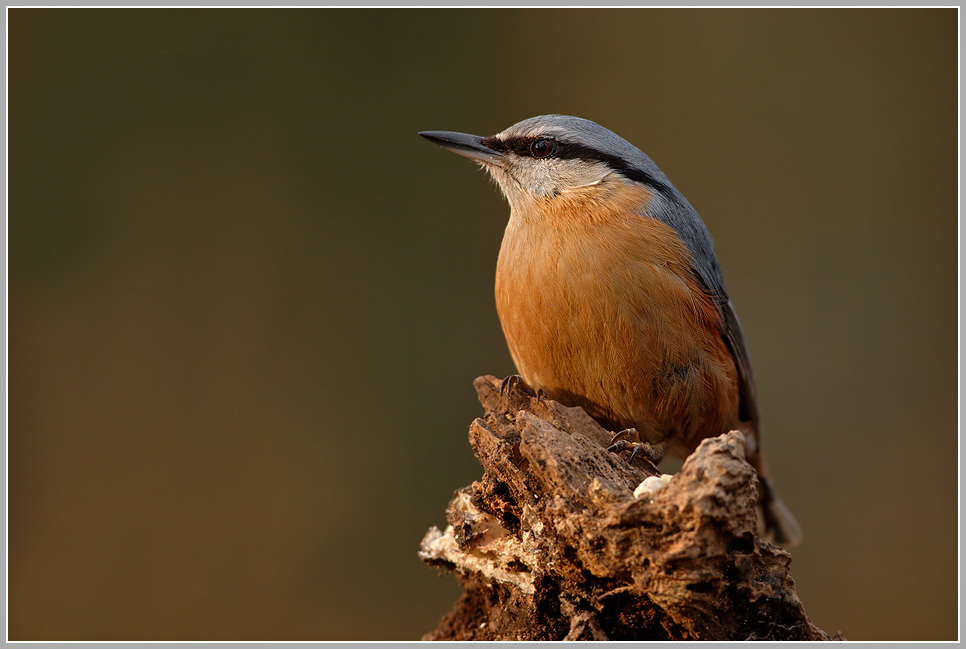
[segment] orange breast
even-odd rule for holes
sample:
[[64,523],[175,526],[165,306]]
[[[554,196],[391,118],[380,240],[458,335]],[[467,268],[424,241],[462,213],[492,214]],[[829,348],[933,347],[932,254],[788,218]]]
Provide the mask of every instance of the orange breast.
[[670,226],[632,212],[651,198],[644,188],[618,181],[596,186],[575,195],[558,196],[524,210],[513,209],[497,264],[496,302],[503,329],[518,370],[527,382],[564,404],[584,406],[590,414],[613,429],[636,427],[642,439],[656,444],[673,437],[678,453],[690,452],[704,437],[720,434],[738,425],[737,371],[720,333],[720,311],[690,274],[689,251]]

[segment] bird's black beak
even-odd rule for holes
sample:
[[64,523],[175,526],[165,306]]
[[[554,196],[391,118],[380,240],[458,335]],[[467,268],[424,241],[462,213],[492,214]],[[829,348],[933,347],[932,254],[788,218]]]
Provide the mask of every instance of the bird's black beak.
[[502,154],[486,146],[483,137],[479,136],[455,132],[437,131],[425,131],[418,134],[444,148],[460,155],[482,163],[494,162],[500,158]]

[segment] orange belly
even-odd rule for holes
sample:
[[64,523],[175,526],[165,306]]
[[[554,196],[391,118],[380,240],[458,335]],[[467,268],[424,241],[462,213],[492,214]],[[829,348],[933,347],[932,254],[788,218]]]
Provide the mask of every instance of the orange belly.
[[501,324],[518,371],[531,386],[543,389],[549,397],[566,404],[583,406],[589,414],[611,429],[636,428],[642,440],[652,443],[672,442],[672,453],[687,454],[705,437],[718,435],[738,425],[737,369],[721,335],[719,309],[691,276],[688,251],[671,228],[658,221],[626,212],[598,213],[579,221],[556,220],[554,228],[546,228],[545,214],[538,223],[511,216],[497,266],[496,298]]

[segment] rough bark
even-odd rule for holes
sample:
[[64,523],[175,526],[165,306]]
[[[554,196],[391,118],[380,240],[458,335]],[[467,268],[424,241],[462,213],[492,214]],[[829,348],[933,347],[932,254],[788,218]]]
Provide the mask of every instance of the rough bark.
[[747,640],[826,640],[830,637],[808,620],[789,573],[790,553],[762,541],[757,534],[757,476],[744,457],[744,437],[738,430],[704,441],[674,476],[659,478],[659,472],[643,458],[635,458],[635,467],[605,448],[611,436],[581,409],[534,397],[518,384],[502,396],[498,379],[487,375],[474,382],[486,415],[470,424],[470,442],[484,469],[483,478],[457,491],[447,510],[448,529],[431,528],[422,541],[420,557],[428,563],[456,571],[465,593],[426,640]]

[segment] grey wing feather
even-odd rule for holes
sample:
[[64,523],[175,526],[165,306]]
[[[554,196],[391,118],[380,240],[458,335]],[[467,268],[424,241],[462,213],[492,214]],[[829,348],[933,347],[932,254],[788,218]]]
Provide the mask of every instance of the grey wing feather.
[[752,370],[742,329],[733,306],[729,299],[722,307],[724,319],[724,338],[735,361],[739,380],[739,416],[741,420],[750,423],[757,436],[759,432],[759,415],[756,392]]
[[714,253],[712,239],[704,223],[684,196],[669,184],[662,200],[655,201],[650,207],[648,215],[665,223],[675,230],[691,251],[694,263],[694,275],[718,305],[722,312],[723,328],[722,335],[734,359],[738,374],[739,388],[739,416],[741,421],[750,423],[757,436],[759,424],[759,415],[756,393],[751,365],[741,325],[724,287],[722,275]]

